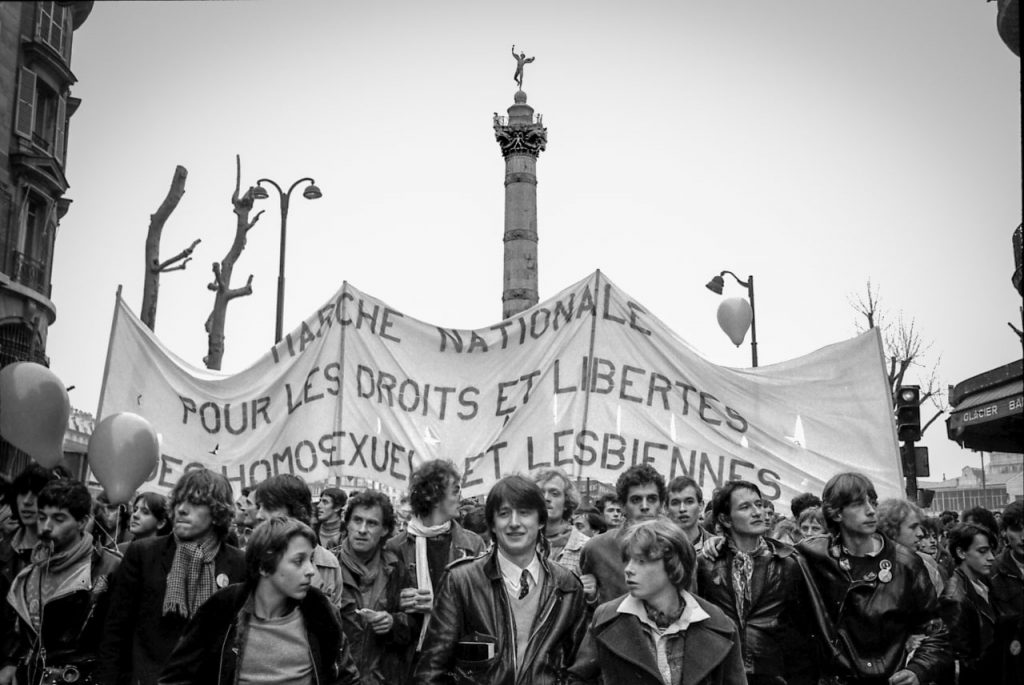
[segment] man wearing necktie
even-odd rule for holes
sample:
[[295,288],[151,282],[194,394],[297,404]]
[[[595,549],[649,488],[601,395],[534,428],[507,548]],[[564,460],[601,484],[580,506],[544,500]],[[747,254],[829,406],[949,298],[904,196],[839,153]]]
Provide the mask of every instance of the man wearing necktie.
[[584,631],[585,600],[581,583],[570,570],[550,562],[536,549],[548,514],[543,494],[536,484],[521,475],[503,477],[489,492],[484,509],[495,545],[491,553],[474,559],[462,559],[450,565],[439,585],[431,621],[413,681],[429,685],[441,682],[545,685],[563,682],[567,667],[572,663]]

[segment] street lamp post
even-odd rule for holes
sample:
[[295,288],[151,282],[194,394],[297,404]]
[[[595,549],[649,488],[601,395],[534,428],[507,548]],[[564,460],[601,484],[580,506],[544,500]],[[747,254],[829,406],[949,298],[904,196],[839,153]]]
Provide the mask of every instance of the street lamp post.
[[746,281],[741,280],[736,274],[728,270],[724,270],[718,275],[712,278],[706,285],[708,289],[720,295],[723,293],[724,285],[724,277],[727,273],[734,278],[739,285],[746,288],[748,292],[751,310],[751,342],[752,366],[756,368],[758,365],[757,348],[756,327],[756,314],[754,294],[754,279],[752,275],[749,275]]
[[303,197],[311,200],[321,198],[322,194],[312,178],[305,177],[296,181],[285,191],[273,180],[266,178],[259,179],[256,186],[253,190],[253,197],[260,200],[269,198],[269,194],[262,184],[267,183],[274,187],[279,194],[280,201],[281,223],[279,259],[279,272],[277,284],[277,295],[275,337],[275,344],[281,340],[283,336],[284,297],[285,285],[285,265],[287,222],[290,194],[300,184],[304,182],[310,183],[303,192]]

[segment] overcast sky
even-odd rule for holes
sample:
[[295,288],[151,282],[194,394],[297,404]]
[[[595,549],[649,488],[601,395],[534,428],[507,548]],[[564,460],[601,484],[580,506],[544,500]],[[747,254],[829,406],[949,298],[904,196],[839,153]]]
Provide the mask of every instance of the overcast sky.
[[[52,296],[58,312],[47,343],[53,370],[70,386],[75,407],[96,411],[116,287],[137,313],[141,305],[146,229],[179,163],[189,170],[185,196],[163,231],[163,259],[203,238],[187,270],[162,276],[156,333],[171,350],[200,367],[208,345],[203,325],[212,307],[210,262],[223,259],[234,234],[235,154],[242,155],[242,190],[266,175],[282,184],[312,175],[324,197],[311,203],[294,194],[289,217],[285,330],[289,330],[348,281],[410,316],[445,327],[479,328],[501,320],[504,164],[493,135],[491,115],[513,104],[513,43],[537,60],[526,67],[524,91],[548,128],[549,143],[537,166],[540,295],[542,300],[598,269],[718,365],[749,366],[749,346],[733,347],[714,319],[720,299],[703,285],[723,268],[755,277],[760,364],[788,360],[855,334],[857,317],[849,303],[870,280],[880,288],[885,309],[916,318],[945,386],[1021,357],[1021,347],[1005,322],[1020,324],[1009,237],[1021,218],[1020,62],[997,37],[994,5],[977,0],[898,2],[666,2],[292,1],[256,2],[99,2],[74,37],[72,65],[82,105],[71,120],[67,171],[71,206],[57,237]],[[273,342],[280,222],[276,197],[259,205],[266,209],[235,268],[234,287],[254,273],[254,294],[229,304],[224,371],[249,367]],[[978,463],[978,456],[949,442],[940,421],[924,437],[932,452],[933,479]],[[731,279],[724,295],[745,294]]]

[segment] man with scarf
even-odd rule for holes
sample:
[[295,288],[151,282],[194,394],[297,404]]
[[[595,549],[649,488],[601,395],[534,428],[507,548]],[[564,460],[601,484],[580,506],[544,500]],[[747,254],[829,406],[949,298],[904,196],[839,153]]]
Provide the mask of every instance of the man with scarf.
[[93,504],[89,491],[81,481],[60,479],[50,481],[40,492],[37,500],[39,541],[33,551],[30,564],[19,573],[7,594],[0,631],[0,685],[10,685],[16,674],[19,685],[59,682],[90,683],[96,660],[99,636],[108,601],[108,577],[117,567],[120,558],[110,552],[94,547],[93,538],[86,530]]
[[410,582],[406,567],[394,553],[383,549],[385,540],[391,535],[395,525],[395,515],[391,502],[382,492],[366,490],[355,494],[349,501],[344,518],[346,533],[338,550],[343,580],[343,593],[341,605],[342,625],[364,685],[380,685],[403,682],[404,674],[404,661],[401,656],[412,639],[410,616],[400,609],[400,593]]
[[[433,606],[434,590],[449,563],[463,557],[474,557],[484,552],[485,546],[479,535],[465,529],[455,520],[459,512],[461,488],[461,476],[451,461],[438,459],[425,462],[410,476],[409,499],[412,510],[412,516],[405,531],[387,542],[386,549],[400,558],[415,583],[415,588],[405,588],[401,595],[401,609],[412,615],[414,631],[419,638],[412,640],[417,652],[422,645]],[[408,662],[410,667],[415,658],[415,652],[409,649]]]
[[755,484],[745,481],[729,481],[717,492],[712,503],[712,514],[725,533],[725,543],[713,561],[703,555],[697,558],[696,593],[720,608],[737,626],[747,681],[753,685],[771,685],[777,683],[817,683],[812,662],[813,654],[806,649],[807,605],[807,586],[799,565],[801,561],[791,546],[768,538],[770,513],[764,509],[762,493]]
[[224,476],[204,468],[185,472],[172,491],[170,501],[174,519],[173,534],[137,541],[128,546],[120,568],[114,577],[111,604],[104,631],[97,682],[107,685],[155,685],[160,672],[191,617],[217,589],[246,579],[244,553],[224,542],[233,518],[234,507],[231,486]]

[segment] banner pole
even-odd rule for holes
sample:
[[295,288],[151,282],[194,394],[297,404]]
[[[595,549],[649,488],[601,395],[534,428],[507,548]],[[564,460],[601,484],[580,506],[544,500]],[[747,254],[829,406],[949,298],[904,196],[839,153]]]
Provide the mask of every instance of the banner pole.
[[122,284],[119,284],[116,291],[114,312],[112,316],[110,332],[102,379],[99,399],[97,408],[96,417],[97,423],[101,418],[101,412],[104,403],[111,358],[111,354],[122,296]]
[[[584,395],[584,408],[581,434],[587,430],[589,415],[589,406],[591,394],[591,381],[593,358],[596,335],[597,309],[597,303],[600,296],[600,269],[594,273],[594,297],[595,307],[591,319],[591,326],[588,353],[584,367],[585,372],[583,380],[586,384]],[[577,481],[582,475],[582,465],[578,465]],[[588,490],[586,495],[589,499],[589,476],[588,479]]]
[[[339,318],[339,325],[341,329],[340,340],[340,362],[338,402],[337,422],[336,431],[343,431],[343,422],[345,389],[345,370],[346,330],[349,326],[341,325],[341,321],[347,320],[347,298],[345,296],[349,287],[347,280],[344,280],[341,295],[341,306],[342,310]],[[341,482],[343,466],[338,466],[339,471],[334,473],[337,488],[341,489]]]

